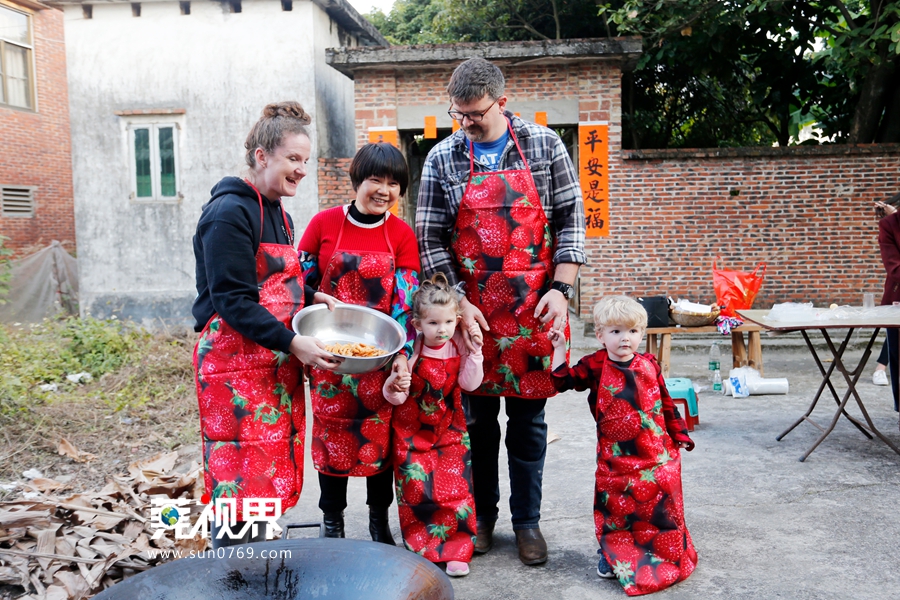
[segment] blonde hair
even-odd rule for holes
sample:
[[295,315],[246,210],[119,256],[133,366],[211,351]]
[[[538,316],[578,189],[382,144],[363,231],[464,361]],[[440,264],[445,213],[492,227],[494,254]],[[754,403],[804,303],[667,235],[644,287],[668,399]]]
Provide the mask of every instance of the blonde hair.
[[437,271],[429,280],[422,282],[418,290],[414,293],[412,301],[412,315],[414,319],[421,319],[430,308],[437,306],[452,306],[457,316],[461,312],[459,292],[451,286],[445,274]]
[[263,110],[260,119],[255,123],[247,137],[244,146],[246,150],[245,160],[250,168],[256,168],[255,149],[260,148],[268,154],[272,153],[282,142],[286,134],[301,134],[309,138],[309,134],[306,128],[311,122],[311,117],[298,102],[292,101],[268,104]]
[[603,297],[593,308],[593,318],[596,331],[603,327],[613,325],[622,325],[630,328],[635,327],[647,329],[648,316],[644,307],[635,300],[627,296],[621,295]]

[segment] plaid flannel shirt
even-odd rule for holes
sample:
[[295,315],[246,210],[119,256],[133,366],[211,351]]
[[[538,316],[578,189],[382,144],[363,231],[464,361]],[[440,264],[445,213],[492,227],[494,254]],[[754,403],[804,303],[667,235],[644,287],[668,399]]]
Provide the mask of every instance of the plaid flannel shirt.
[[[553,130],[525,121],[506,111],[505,115],[511,120],[512,128],[525,155],[555,241],[554,264],[567,263],[585,264],[585,219],[581,189],[574,166],[561,139]],[[457,275],[460,265],[456,264],[450,251],[452,233],[458,214],[460,203],[469,180],[470,153],[468,141],[461,129],[431,149],[423,167],[416,209],[416,230],[420,248],[424,279],[439,271],[446,273],[451,284],[455,285],[458,281]],[[510,137],[502,154],[497,170],[522,170],[525,165]],[[476,160],[476,172],[489,172],[488,167]]]

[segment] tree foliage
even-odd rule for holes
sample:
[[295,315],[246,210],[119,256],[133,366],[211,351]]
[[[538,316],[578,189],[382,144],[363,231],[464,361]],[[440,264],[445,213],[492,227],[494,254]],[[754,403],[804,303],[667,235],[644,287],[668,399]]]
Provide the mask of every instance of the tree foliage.
[[404,44],[545,39],[641,35],[645,51],[636,69],[623,77],[623,145],[634,148],[736,146],[799,143],[804,126],[814,134],[806,143],[900,142],[900,3],[883,0],[611,0],[606,2],[591,0],[398,0],[388,16],[378,12],[368,17],[392,43]]

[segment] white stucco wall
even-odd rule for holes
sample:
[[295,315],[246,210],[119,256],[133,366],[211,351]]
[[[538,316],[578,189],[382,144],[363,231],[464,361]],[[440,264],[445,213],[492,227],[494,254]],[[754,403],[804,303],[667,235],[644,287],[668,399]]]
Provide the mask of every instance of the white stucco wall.
[[[204,0],[191,2],[191,15],[181,15],[178,1],[144,2],[140,17],[133,17],[130,2],[93,4],[93,19],[84,19],[81,5],[66,5],[65,15],[77,237],[82,310],[97,316],[116,314],[150,323],[157,319],[189,322],[195,287],[192,239],[202,206],[208,200],[210,188],[223,176],[242,174],[245,136],[267,102],[291,99],[301,102],[313,116],[313,168],[317,161],[320,136],[329,129],[327,149],[341,144],[342,126],[353,136],[353,82],[324,65],[324,48],[338,45],[338,28],[312,1],[294,0],[292,12],[283,11],[279,0],[243,0],[241,13],[232,13],[225,3]],[[179,142],[180,191],[184,199],[170,204],[130,200],[131,187],[129,146],[126,142],[126,122],[115,112],[139,109],[183,109]],[[314,167],[299,187],[298,196],[284,200],[300,234],[317,207],[317,179]],[[319,128],[322,97],[339,100],[327,108],[327,120],[345,124]]]

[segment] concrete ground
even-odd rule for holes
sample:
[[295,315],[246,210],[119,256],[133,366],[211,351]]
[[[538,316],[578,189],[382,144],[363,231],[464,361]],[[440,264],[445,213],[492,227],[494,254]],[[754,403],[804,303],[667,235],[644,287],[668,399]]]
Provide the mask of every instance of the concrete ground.
[[[798,461],[819,435],[816,427],[804,422],[779,443],[774,438],[804,413],[822,378],[800,336],[770,338],[763,336],[764,375],[790,379],[790,394],[736,399],[712,393],[707,382],[707,355],[712,336],[695,339],[673,338],[671,376],[688,377],[706,388],[699,400],[700,423],[692,434],[697,449],[684,455],[683,468],[686,520],[701,559],[691,578],[654,596],[671,599],[885,599],[900,597],[900,507],[900,457],[879,439],[868,440],[843,417],[829,437],[803,462]],[[586,406],[586,393],[567,392],[548,402],[546,419],[553,441],[548,448],[543,487],[542,530],[550,548],[548,563],[526,568],[518,559],[507,505],[501,503],[494,548],[488,554],[474,557],[469,577],[453,580],[457,600],[568,600],[625,598],[617,582],[599,579],[595,574],[597,545],[592,520],[595,428]],[[876,426],[899,447],[898,414],[893,411],[890,388],[871,385],[871,373],[875,358],[871,357],[857,388]],[[348,538],[368,539],[364,481],[355,478],[351,481],[346,519]],[[309,460],[305,487],[299,504],[285,515],[283,522],[318,520],[318,482]],[[583,324],[574,323],[573,360],[596,349],[596,340],[579,335]],[[812,416],[824,425],[831,418],[836,404],[826,395]],[[847,352],[846,362],[855,365],[863,351],[858,344]],[[508,498],[508,480],[504,479],[505,457],[501,457],[501,497]],[[401,541],[396,512],[392,512],[394,537]],[[845,389],[841,376],[834,378],[840,393]],[[851,398],[851,414],[861,416]]]

